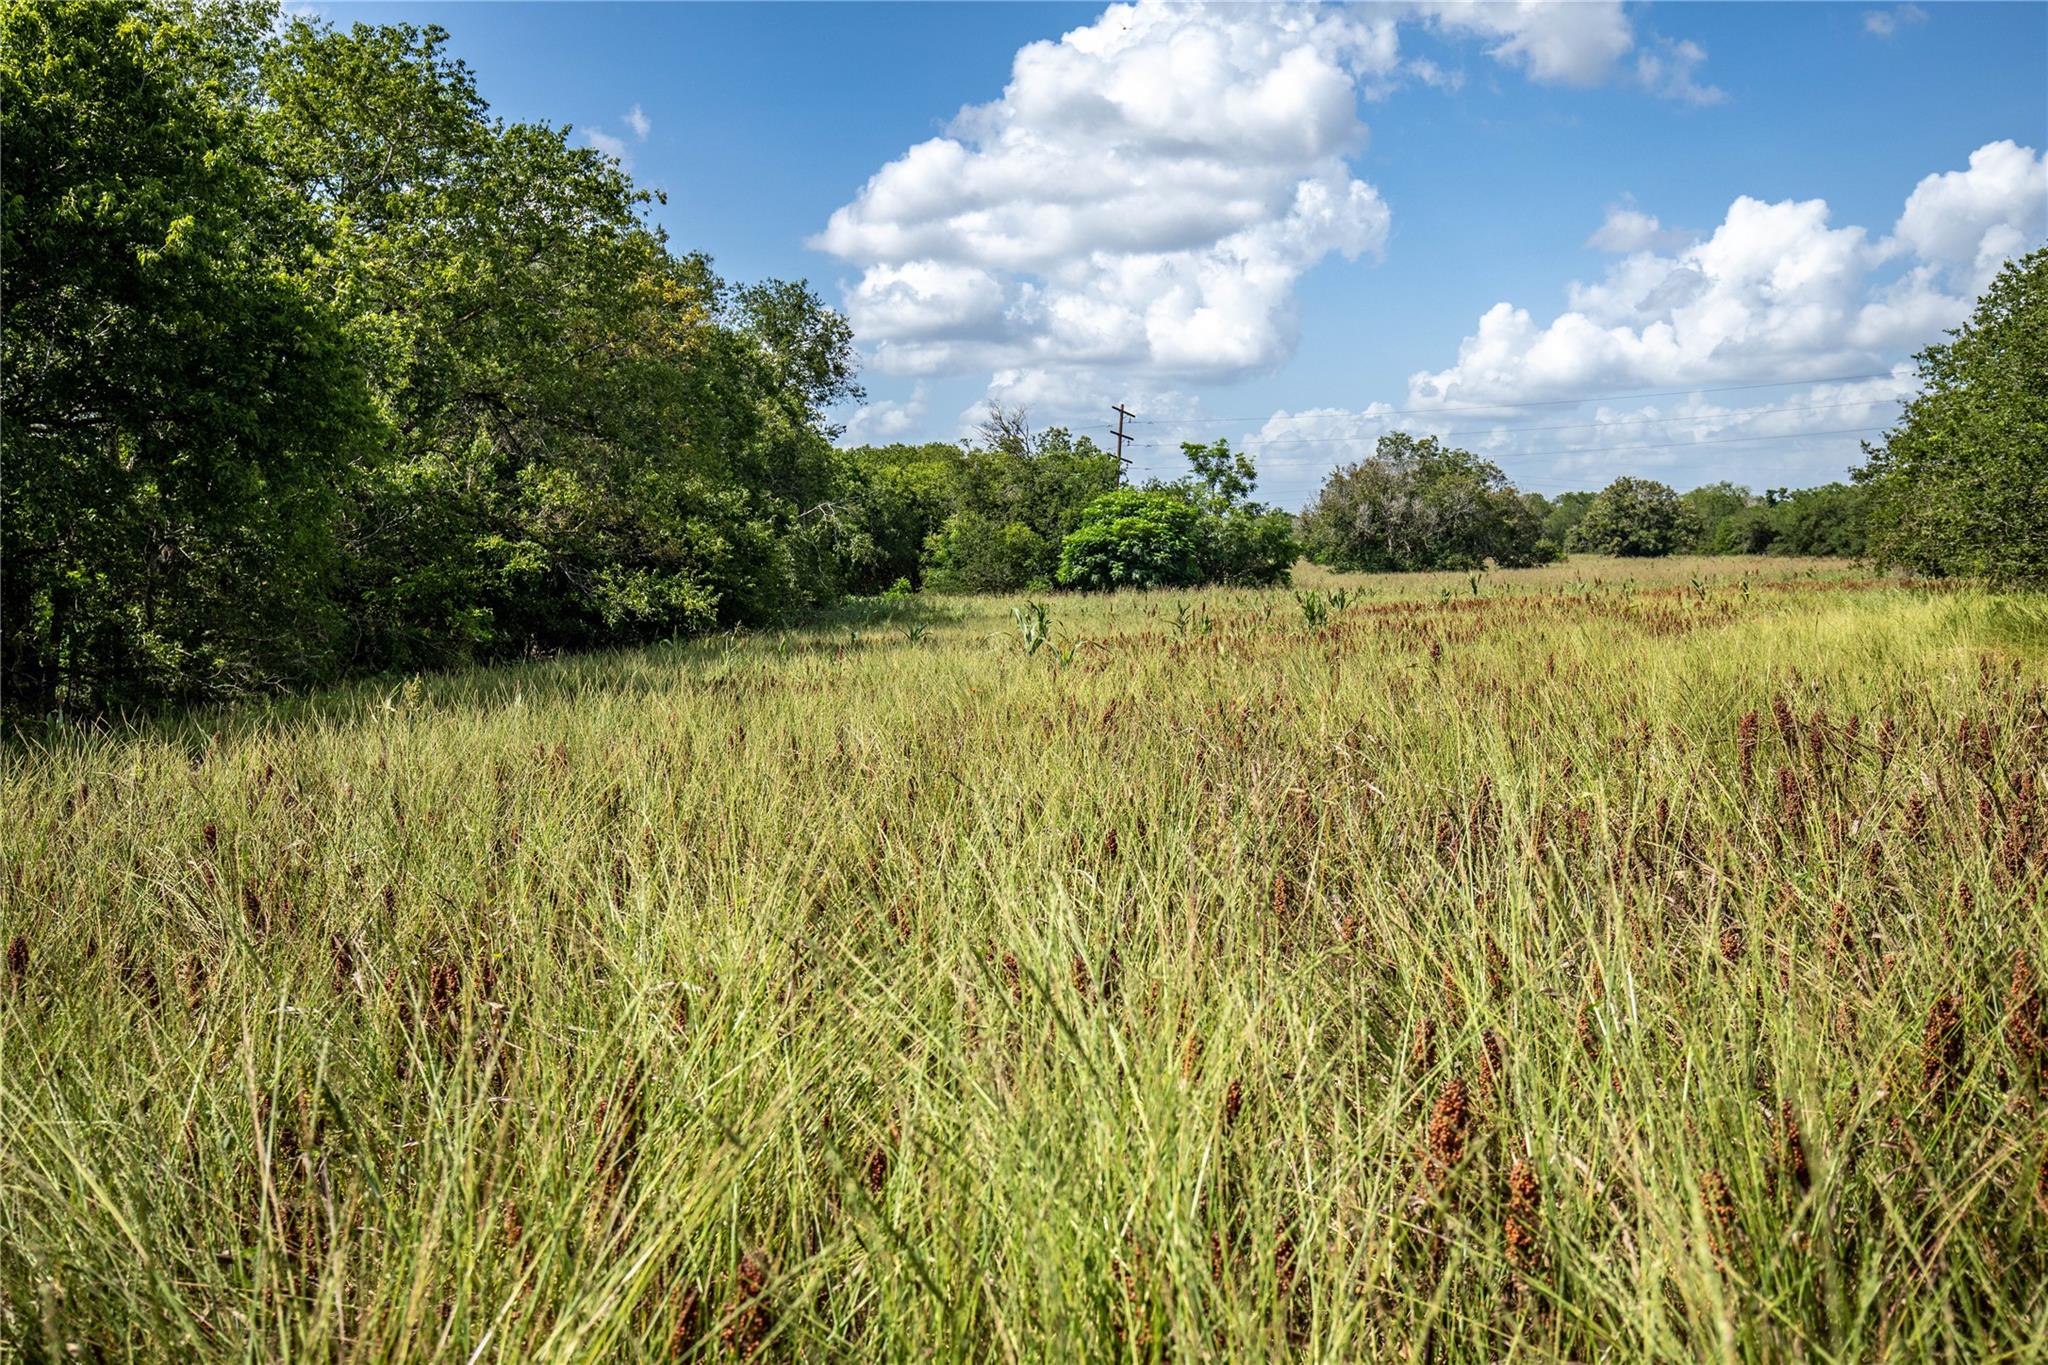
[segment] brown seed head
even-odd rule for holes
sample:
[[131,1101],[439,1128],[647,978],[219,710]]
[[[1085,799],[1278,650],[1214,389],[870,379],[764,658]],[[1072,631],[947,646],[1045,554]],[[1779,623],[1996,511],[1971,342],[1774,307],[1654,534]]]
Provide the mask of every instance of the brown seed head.
[[1960,999],[1954,995],[1945,995],[1936,999],[1929,1011],[1923,1036],[1922,1056],[1924,1089],[1938,1101],[1946,1100],[1960,1078],[1964,1043]]
[[772,1319],[764,1299],[768,1276],[767,1261],[761,1253],[750,1251],[743,1256],[735,1270],[727,1308],[727,1321],[721,1333],[721,1339],[727,1350],[742,1359],[751,1359],[759,1352],[772,1326]]
[[1731,1246],[1735,1223],[1735,1215],[1732,1197],[1724,1175],[1716,1168],[1708,1168],[1701,1176],[1699,1184],[1702,1205],[1708,1229],[1709,1246],[1716,1254],[1725,1255]]
[[1786,1099],[1781,1102],[1779,1117],[1779,1134],[1782,1159],[1787,1176],[1802,1192],[1810,1186],[1810,1172],[1799,1129],[1791,1101]]
[[1434,1069],[1437,1059],[1436,1035],[1437,1025],[1432,1017],[1425,1015],[1418,1019],[1414,1026],[1410,1057],[1410,1069],[1417,1074],[1424,1074]]
[[1534,1272],[1540,1265],[1538,1231],[1541,1200],[1540,1184],[1530,1163],[1518,1156],[1512,1163],[1508,1177],[1507,1211],[1503,1227],[1507,1260],[1512,1268],[1524,1274]]
[[2034,1076],[2048,1059],[2048,1037],[2044,1037],[2042,996],[2026,952],[2022,949],[2016,955],[2006,1000],[2005,1036],[2023,1077]]
[[1234,1126],[1243,1105],[1243,1089],[1241,1080],[1233,1078],[1227,1087],[1222,1110],[1223,1127],[1227,1131]]
[[30,963],[30,950],[28,941],[24,933],[16,933],[9,942],[6,953],[6,959],[8,974],[12,982],[18,987],[26,981]]
[[1472,1126],[1471,1107],[1466,1085],[1462,1078],[1452,1077],[1441,1091],[1433,1107],[1428,1123],[1428,1140],[1433,1178],[1440,1183],[1464,1157]]

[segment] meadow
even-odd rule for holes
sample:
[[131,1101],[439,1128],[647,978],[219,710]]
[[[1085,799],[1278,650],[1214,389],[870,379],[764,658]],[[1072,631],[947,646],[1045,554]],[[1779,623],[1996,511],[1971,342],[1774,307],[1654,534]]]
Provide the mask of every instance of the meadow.
[[2039,604],[1812,561],[1579,559],[1540,570],[1363,578],[1303,569],[1293,590],[864,601],[799,629],[336,688],[303,698],[14,740],[4,752],[6,968],[0,978],[0,1358],[118,1360],[2036,1360],[2048,1341],[2048,905],[2048,633]]

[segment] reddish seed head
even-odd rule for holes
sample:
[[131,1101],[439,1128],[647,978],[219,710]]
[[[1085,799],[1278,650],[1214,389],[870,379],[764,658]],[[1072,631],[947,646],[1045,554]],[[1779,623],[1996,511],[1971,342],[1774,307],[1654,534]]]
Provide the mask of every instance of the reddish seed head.
[[1779,1116],[1779,1133],[1784,1165],[1788,1178],[1803,1192],[1810,1186],[1810,1172],[1795,1114],[1790,1099],[1781,1101]]
[[30,951],[28,942],[24,934],[18,933],[10,940],[6,954],[7,970],[12,981],[18,986],[26,980],[30,961]]
[[1425,1015],[1417,1020],[1414,1026],[1410,1057],[1410,1069],[1419,1074],[1433,1070],[1437,1060],[1436,1036],[1437,1026],[1433,1018]]
[[1508,1177],[1507,1212],[1503,1227],[1507,1261],[1514,1270],[1526,1274],[1536,1270],[1540,1263],[1538,1232],[1541,1198],[1540,1184],[1530,1163],[1518,1157],[1512,1163]]
[[1963,1033],[1960,999],[1954,995],[1945,995],[1936,999],[1929,1011],[1924,1031],[1922,1055],[1924,1089],[1938,1101],[1947,1099],[1959,1079],[1963,1060]]
[[1782,741],[1788,753],[1796,754],[1799,746],[1798,726],[1787,700],[1781,695],[1774,695],[1771,704],[1774,720]]
[[1702,1205],[1708,1229],[1709,1247],[1718,1254],[1726,1254],[1732,1242],[1735,1219],[1733,1200],[1725,1177],[1717,1168],[1709,1168],[1702,1175],[1699,1182]]
[[890,1156],[885,1146],[878,1144],[870,1151],[865,1170],[865,1178],[867,1187],[871,1194],[879,1196],[888,1178],[890,1167]]
[[741,1259],[735,1270],[727,1311],[727,1321],[721,1333],[721,1339],[727,1350],[743,1359],[751,1359],[759,1352],[773,1323],[763,1298],[768,1278],[766,1258],[759,1252],[748,1252]]
[[2048,1037],[2044,1037],[2042,998],[2027,954],[2022,950],[2016,955],[2006,1000],[2005,1036],[2023,1077],[2039,1069],[2044,1061],[2048,1061]]
[[1448,1081],[1435,1102],[1428,1123],[1428,1141],[1434,1178],[1440,1183],[1464,1157],[1471,1130],[1472,1119],[1470,1102],[1465,1081],[1454,1076]]
[[1233,1127],[1243,1106],[1243,1089],[1241,1080],[1233,1078],[1227,1087],[1222,1110],[1223,1127],[1226,1131]]
[[1274,875],[1271,890],[1272,914],[1276,922],[1285,923],[1290,917],[1293,898],[1293,887],[1285,871],[1277,871]]
[[451,1019],[458,1007],[461,993],[462,979],[460,966],[455,961],[440,961],[433,964],[429,973],[429,1015],[436,1023]]

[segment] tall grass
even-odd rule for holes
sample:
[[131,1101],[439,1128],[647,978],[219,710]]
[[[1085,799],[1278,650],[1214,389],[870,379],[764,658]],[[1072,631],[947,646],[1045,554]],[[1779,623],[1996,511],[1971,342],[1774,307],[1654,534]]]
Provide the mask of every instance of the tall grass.
[[1988,600],[1792,564],[1578,562],[1537,572],[1365,579],[1304,574],[1319,621],[1285,590],[1055,599],[1043,618],[1011,601],[861,605],[801,631],[338,690],[294,702],[20,743],[5,753],[5,980],[0,982],[0,1357],[217,1360],[1008,1359],[2038,1359],[2048,1334],[2048,1052],[2038,976],[2048,956],[2048,668],[2037,642],[1986,628]]

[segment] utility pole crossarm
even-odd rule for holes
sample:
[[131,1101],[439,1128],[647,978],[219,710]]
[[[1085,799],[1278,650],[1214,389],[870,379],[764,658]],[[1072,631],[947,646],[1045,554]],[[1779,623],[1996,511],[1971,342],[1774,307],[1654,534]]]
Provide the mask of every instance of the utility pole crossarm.
[[1126,420],[1134,417],[1120,401],[1113,409],[1118,415],[1118,421],[1115,427],[1111,429],[1116,441],[1116,455],[1119,465],[1118,482],[1121,487],[1124,477],[1124,472],[1131,463],[1124,455],[1124,445],[1128,437],[1125,427]]

